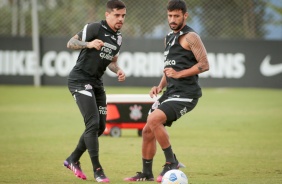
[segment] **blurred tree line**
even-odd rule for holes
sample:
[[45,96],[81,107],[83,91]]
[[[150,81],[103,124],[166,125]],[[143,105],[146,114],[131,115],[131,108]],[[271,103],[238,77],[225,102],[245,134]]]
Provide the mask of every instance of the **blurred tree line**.
[[[217,38],[234,39],[243,38],[252,39],[263,38],[267,33],[265,29],[265,25],[272,21],[272,17],[266,14],[266,7],[277,8],[275,5],[271,4],[266,0],[215,0],[211,1],[187,0],[188,11],[190,16],[187,24],[196,25],[202,38]],[[39,31],[41,36],[72,36],[82,29],[86,23],[98,21],[105,18],[105,8],[106,0],[37,0],[38,6]],[[170,30],[167,24],[166,9],[167,1],[161,0],[123,0],[127,7],[127,14],[125,24],[122,31],[124,37],[163,37]],[[27,36],[31,36],[31,0],[0,0],[0,12],[1,18],[0,25],[0,35]]]

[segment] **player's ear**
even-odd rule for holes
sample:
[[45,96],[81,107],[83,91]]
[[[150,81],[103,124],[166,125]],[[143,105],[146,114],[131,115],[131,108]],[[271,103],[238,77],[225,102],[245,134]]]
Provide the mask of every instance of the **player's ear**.
[[110,13],[106,11],[105,13],[105,17],[107,17],[109,14]]
[[187,19],[189,15],[189,13],[187,11],[184,15],[184,18]]

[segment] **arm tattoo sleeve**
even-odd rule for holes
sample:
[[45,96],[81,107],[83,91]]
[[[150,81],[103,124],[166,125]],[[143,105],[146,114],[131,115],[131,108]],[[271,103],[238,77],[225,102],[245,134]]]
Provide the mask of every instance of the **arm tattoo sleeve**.
[[67,43],[68,48],[76,50],[87,48],[87,42],[86,42],[79,40],[79,39],[77,35],[73,37],[69,40],[68,45]]
[[200,72],[201,73],[208,70],[209,68],[209,66],[207,57],[207,53],[205,48],[201,40],[198,35],[194,34],[192,34],[188,36],[190,37],[186,37],[186,40],[189,44],[193,53],[194,53],[195,57],[198,62],[197,65],[198,69]]
[[120,70],[119,65],[118,67],[117,62],[111,62],[108,66],[108,67],[112,72],[117,73],[118,70]]

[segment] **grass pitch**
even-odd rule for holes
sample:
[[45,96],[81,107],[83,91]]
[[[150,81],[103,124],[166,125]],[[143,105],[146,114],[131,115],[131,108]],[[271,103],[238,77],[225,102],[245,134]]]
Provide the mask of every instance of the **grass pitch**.
[[[190,184],[269,184],[282,184],[282,90],[274,89],[237,89],[227,88],[220,89],[204,88],[202,97],[194,110],[180,119],[169,130],[172,146],[179,160],[187,166],[181,170],[188,176]],[[79,180],[68,170],[63,167],[63,161],[75,147],[84,127],[80,113],[75,103],[66,87],[44,87],[38,88],[30,86],[0,86],[0,183],[42,184],[89,183],[94,183],[91,164],[87,151],[81,159],[82,167],[88,178],[87,182]],[[135,183],[123,181],[123,178],[134,175],[136,171],[141,171],[141,138],[137,136],[137,130],[127,130],[123,129],[121,138],[113,138],[109,136],[101,136],[100,141],[100,160],[111,183],[116,184]],[[106,87],[108,94],[129,93],[133,94],[148,93],[149,88],[122,88]],[[164,163],[164,156],[159,146],[154,162],[153,172],[156,178]],[[146,184],[155,182],[142,182]]]

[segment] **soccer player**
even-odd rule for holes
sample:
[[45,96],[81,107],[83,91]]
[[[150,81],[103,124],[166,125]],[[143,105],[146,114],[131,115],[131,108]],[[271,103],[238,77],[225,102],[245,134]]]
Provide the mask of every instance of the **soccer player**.
[[74,98],[83,118],[85,126],[85,129],[81,136],[75,149],[64,162],[64,166],[73,171],[78,178],[87,179],[80,166],[80,158],[87,148],[92,164],[95,178],[97,182],[109,182],[108,178],[105,174],[102,166],[99,160],[99,144],[98,137],[104,133],[107,112],[106,101],[106,96],[103,84],[102,77],[107,67],[113,72],[117,74],[117,78],[120,82],[125,80],[125,74],[122,69],[120,69],[117,63],[119,52],[122,42],[122,37],[119,31],[122,27],[125,19],[126,11],[126,6],[121,0],[109,0],[106,5],[105,20],[98,22],[86,24],[83,29],[68,41],[67,47],[75,50],[79,49],[80,51],[76,64],[71,71],[68,78],[68,88]]
[[142,160],[143,166],[142,172],[138,172],[135,176],[123,179],[127,181],[154,181],[154,176],[152,171],[153,159],[156,153],[156,143],[158,142],[164,153],[165,159],[165,163],[162,170],[157,178],[157,182],[161,182],[163,176],[168,170],[177,169],[181,166],[174,153],[171,146],[168,133],[166,130],[165,126],[169,127],[179,118],[193,109],[202,95],[201,88],[198,82],[198,74],[209,70],[209,65],[206,50],[198,34],[185,23],[188,17],[186,6],[186,3],[182,0],[170,0],[167,5],[167,16],[169,25],[172,31],[165,38],[164,66],[163,75],[158,86],[151,87],[150,96],[153,97],[162,92],[163,89],[166,88],[161,97],[153,104],[151,109],[147,118],[147,122],[142,132]]

